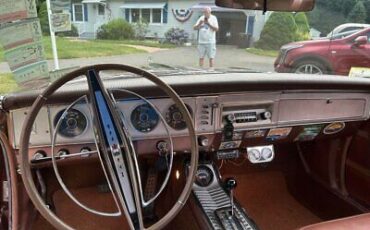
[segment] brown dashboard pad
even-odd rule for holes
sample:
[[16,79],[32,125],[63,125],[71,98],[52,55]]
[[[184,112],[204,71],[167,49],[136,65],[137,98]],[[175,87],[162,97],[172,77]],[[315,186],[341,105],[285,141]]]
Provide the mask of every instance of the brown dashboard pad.
[[267,171],[265,172],[251,173],[245,174],[223,175],[225,177],[232,176],[237,179],[238,184],[235,195],[240,204],[245,208],[250,217],[254,220],[261,230],[287,230],[294,229],[323,221],[303,206],[291,195],[287,189],[286,182],[283,174],[278,171]]

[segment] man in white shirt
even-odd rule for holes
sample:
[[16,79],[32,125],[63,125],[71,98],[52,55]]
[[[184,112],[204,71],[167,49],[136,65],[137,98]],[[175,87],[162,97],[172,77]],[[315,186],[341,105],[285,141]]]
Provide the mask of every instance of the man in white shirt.
[[198,38],[198,49],[200,58],[199,63],[200,67],[203,67],[205,55],[209,58],[209,65],[212,70],[213,66],[213,61],[215,57],[216,53],[216,33],[219,28],[217,18],[211,14],[211,8],[207,6],[204,10],[204,15],[201,16],[196,23],[193,28],[199,31]]

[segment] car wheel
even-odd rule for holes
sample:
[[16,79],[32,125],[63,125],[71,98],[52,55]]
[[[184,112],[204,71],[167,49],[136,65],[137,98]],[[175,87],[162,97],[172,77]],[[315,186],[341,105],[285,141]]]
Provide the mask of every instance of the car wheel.
[[297,64],[293,72],[297,74],[310,74],[321,75],[326,73],[326,69],[324,65],[316,61],[310,60],[306,61],[303,61]]

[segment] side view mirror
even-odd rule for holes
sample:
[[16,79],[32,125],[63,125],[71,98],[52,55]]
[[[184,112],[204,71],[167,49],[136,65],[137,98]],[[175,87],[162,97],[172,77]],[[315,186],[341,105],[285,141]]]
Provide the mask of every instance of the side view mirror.
[[360,36],[356,38],[353,43],[353,46],[360,47],[358,46],[365,45],[368,41],[368,40],[367,36]]

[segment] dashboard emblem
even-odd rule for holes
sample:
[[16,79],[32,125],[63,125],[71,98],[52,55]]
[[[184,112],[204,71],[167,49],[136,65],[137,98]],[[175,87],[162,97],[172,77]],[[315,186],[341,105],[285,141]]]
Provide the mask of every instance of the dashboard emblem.
[[328,125],[324,128],[323,133],[326,134],[330,135],[331,134],[335,134],[343,130],[345,126],[345,123],[343,122],[335,122],[333,123],[332,123]]

